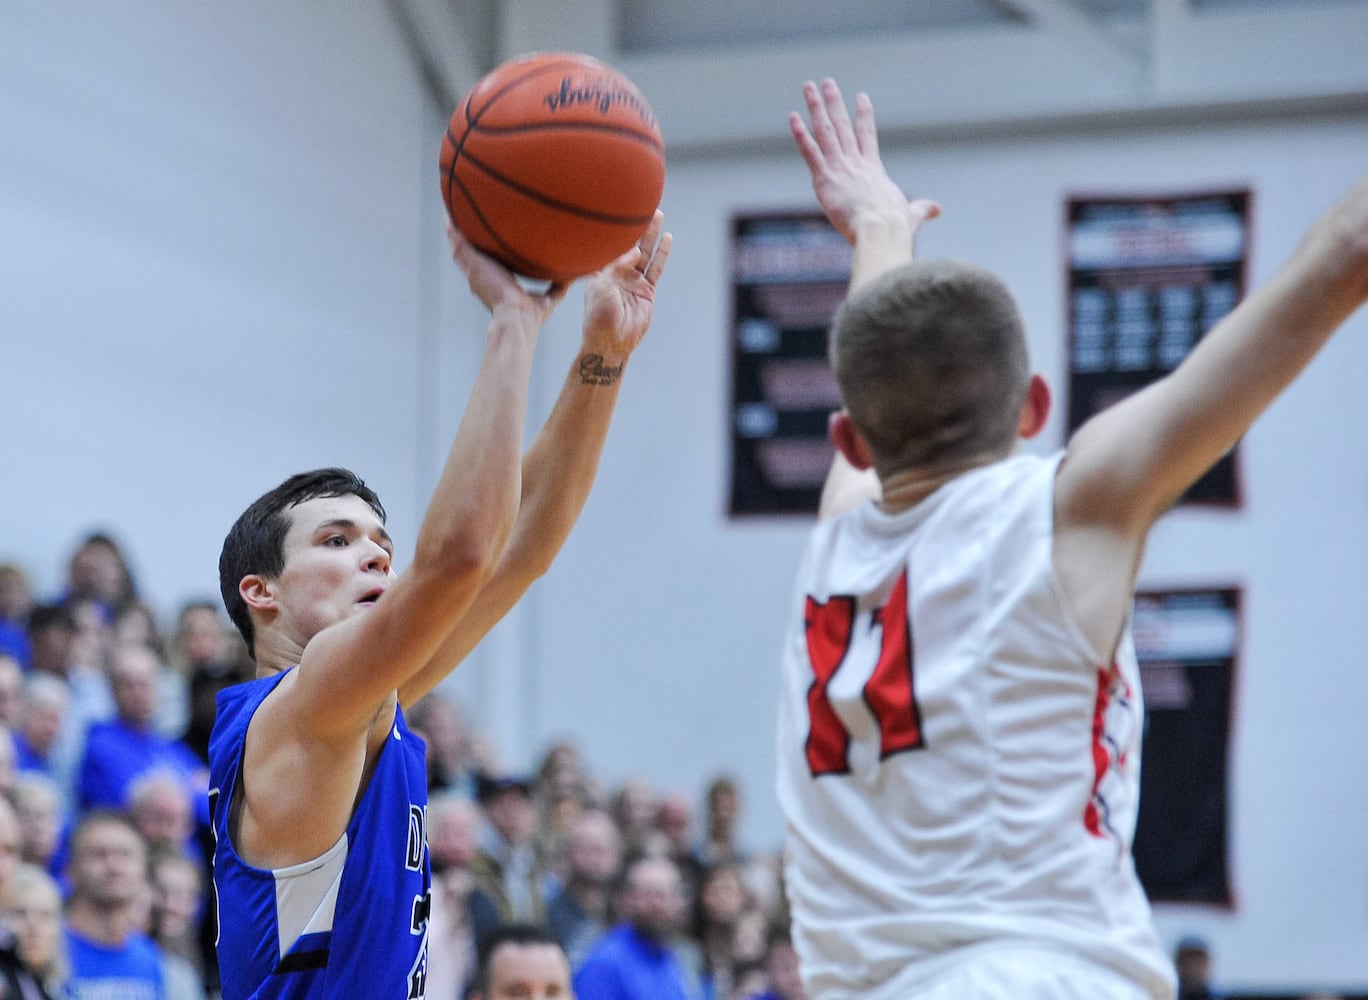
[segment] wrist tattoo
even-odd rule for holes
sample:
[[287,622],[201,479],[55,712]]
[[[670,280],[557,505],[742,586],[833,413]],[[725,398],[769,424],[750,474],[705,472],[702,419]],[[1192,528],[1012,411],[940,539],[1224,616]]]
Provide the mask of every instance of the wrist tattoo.
[[579,377],[582,384],[607,386],[615,383],[619,378],[623,370],[623,365],[609,366],[604,364],[605,359],[602,355],[592,354],[585,354],[580,358],[578,367]]

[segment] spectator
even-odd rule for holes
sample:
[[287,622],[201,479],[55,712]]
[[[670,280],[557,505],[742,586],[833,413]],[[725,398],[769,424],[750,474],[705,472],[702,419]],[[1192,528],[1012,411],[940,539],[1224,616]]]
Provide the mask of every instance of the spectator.
[[66,820],[63,810],[60,792],[55,782],[45,774],[31,771],[21,773],[17,776],[12,796],[13,806],[20,826],[21,844],[21,855],[24,862],[40,868],[56,879],[61,874],[64,861],[62,851]]
[[16,777],[18,772],[17,763],[17,746],[13,735],[7,726],[0,724],[0,796],[8,798],[12,794]]
[[76,637],[76,623],[69,609],[59,603],[35,606],[27,619],[27,639],[30,652],[30,668],[34,671],[50,673],[66,679],[70,670],[73,644]]
[[708,786],[706,796],[705,838],[700,854],[702,860],[708,865],[745,860],[736,842],[736,830],[741,808],[739,787],[730,776],[722,775],[715,778]]
[[799,960],[786,925],[771,929],[766,946],[764,963],[769,989],[755,1000],[807,1000],[799,972]]
[[433,877],[426,990],[428,996],[460,998],[474,977],[478,945],[500,925],[500,914],[494,902],[477,885],[471,867],[475,859],[480,815],[474,803],[458,794],[446,792],[432,798],[429,803],[429,854]]
[[567,870],[561,883],[549,894],[546,905],[546,927],[565,950],[572,969],[577,969],[589,951],[610,926],[611,889],[622,863],[621,839],[612,818],[602,810],[592,809],[583,813],[570,828],[567,835]]
[[654,823],[658,803],[657,794],[649,779],[638,776],[625,780],[618,788],[612,799],[611,813],[618,826],[623,842],[624,855],[630,857],[650,852],[654,833]]
[[87,735],[86,750],[80,772],[78,799],[81,809],[126,807],[131,785],[138,776],[154,768],[166,768],[178,772],[204,801],[196,806],[207,825],[207,774],[203,764],[181,742],[159,735],[154,728],[156,678],[160,666],[151,650],[133,645],[115,649],[110,668],[110,679],[116,707],[115,717],[111,721],[92,724]]
[[[16,869],[0,904],[3,922],[14,937],[14,952],[35,981],[41,998],[53,998],[65,995],[67,971],[62,948],[62,900],[60,887],[52,876],[37,866],[22,863]],[[3,997],[27,1000],[32,995],[10,980],[10,992],[3,993]],[[0,949],[0,970],[6,969],[8,963]],[[0,971],[0,984],[5,983],[6,971]]]
[[529,925],[511,925],[498,930],[483,946],[476,984],[470,1000],[573,1000],[568,960],[558,945],[543,929]]
[[750,900],[744,885],[741,866],[735,862],[726,862],[709,867],[698,889],[694,918],[693,935],[700,948],[702,974],[714,997],[729,996],[734,976],[733,950],[738,923],[750,907]]
[[148,894],[146,845],[129,820],[120,813],[102,809],[85,815],[73,832],[68,873],[72,891],[67,905],[64,939],[70,966],[69,995],[76,997],[165,998],[161,950],[141,930]]
[[699,856],[695,842],[694,819],[694,810],[689,797],[678,793],[670,793],[662,797],[657,808],[654,824],[666,852],[679,868],[690,895],[694,895],[706,867]]
[[178,615],[173,647],[169,654],[171,663],[183,677],[190,678],[198,671],[210,666],[226,666],[232,658],[230,651],[230,636],[216,600],[198,599],[184,603]]
[[439,689],[430,692],[414,705],[409,715],[411,728],[423,737],[427,748],[426,760],[430,793],[454,792],[471,799],[476,797],[476,773],[478,768],[473,757],[473,744],[458,703]]
[[34,603],[32,592],[27,576],[20,567],[12,563],[0,564],[0,653],[11,655],[27,670],[30,662],[29,641],[26,629],[26,624]]
[[166,983],[166,1000],[205,1000],[202,974],[202,956],[199,939],[199,918],[203,905],[203,877],[200,863],[186,854],[154,849],[149,871],[151,891],[149,935],[161,949]]
[[74,552],[68,564],[67,585],[61,601],[69,606],[79,601],[90,600],[98,602],[106,611],[106,621],[110,621],[115,614],[137,598],[137,589],[123,551],[110,535],[99,531],[86,536]]
[[22,700],[24,681],[24,672],[18,659],[0,650],[0,723],[14,730],[22,717]]
[[62,731],[70,700],[70,687],[62,676],[35,670],[27,677],[22,694],[21,718],[15,736],[17,767],[22,771],[38,771],[55,778],[55,751],[58,738]]
[[151,851],[174,855],[188,853],[198,863],[202,858],[194,833],[193,801],[182,772],[159,767],[145,772],[134,779],[129,786],[126,798],[127,812]]
[[676,940],[683,923],[685,906],[678,869],[668,858],[642,857],[629,863],[624,874],[624,890],[621,896],[625,921],[606,933],[586,957],[573,979],[577,1000],[696,1000],[703,995],[698,979],[687,967],[676,948]]
[[532,803],[530,781],[521,777],[481,775],[477,782],[477,796],[487,823],[485,835],[472,865],[478,886],[496,903],[503,923],[540,922],[544,917],[544,902],[541,889],[542,869],[534,848],[536,829],[536,814]]
[[1178,1000],[1218,1000],[1223,994],[1216,992],[1211,983],[1211,958],[1209,946],[1203,938],[1193,935],[1182,937],[1175,948],[1174,961],[1178,976]]

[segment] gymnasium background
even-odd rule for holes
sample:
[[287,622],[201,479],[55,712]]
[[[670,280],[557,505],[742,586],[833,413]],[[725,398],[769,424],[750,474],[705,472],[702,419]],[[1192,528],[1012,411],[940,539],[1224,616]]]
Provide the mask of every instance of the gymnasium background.
[[[677,242],[650,337],[631,365],[595,495],[555,569],[461,670],[453,686],[516,765],[528,765],[551,738],[571,733],[606,779],[642,772],[664,787],[694,790],[720,769],[736,773],[746,791],[745,842],[769,848],[781,835],[771,784],[776,652],[805,518],[728,518],[731,288],[728,243],[734,214],[812,208],[805,172],[785,133],[803,78],[829,74],[874,96],[892,176],[946,210],[924,235],[922,255],[970,258],[1003,274],[1026,312],[1036,365],[1063,391],[1066,369],[1065,203],[1071,195],[1248,188],[1252,193],[1249,285],[1262,285],[1316,214],[1368,167],[1368,5],[1360,0],[1147,4],[1141,21],[1108,28],[1064,0],[998,0],[1015,22],[715,47],[619,49],[619,6],[609,0],[181,5],[82,1],[0,7],[0,557],[26,565],[43,594],[80,534],[107,527],[130,550],[141,586],[164,615],[189,596],[215,593],[217,552],[227,525],[248,501],[296,469],[346,463],[382,491],[403,554],[465,399],[485,320],[445,255],[436,172],[437,144],[456,97],[496,60],[526,51],[565,48],[595,53],[619,65],[645,90],[663,124],[670,161],[663,209]],[[1360,313],[1241,445],[1241,508],[1176,510],[1156,529],[1141,579],[1147,589],[1239,589],[1241,619],[1230,722],[1228,847],[1233,907],[1159,906],[1165,939],[1196,930],[1211,941],[1220,981],[1241,989],[1368,988],[1368,665],[1360,632],[1368,579],[1368,314]],[[534,418],[544,415],[576,348],[580,293],[573,292],[545,333],[534,385]],[[1062,398],[1043,445],[1063,442]],[[783,4],[744,5],[782,25]]]

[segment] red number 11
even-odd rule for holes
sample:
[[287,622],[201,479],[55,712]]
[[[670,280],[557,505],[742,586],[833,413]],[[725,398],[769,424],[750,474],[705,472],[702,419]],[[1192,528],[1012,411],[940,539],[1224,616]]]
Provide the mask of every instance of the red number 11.
[[[914,696],[912,650],[908,611],[908,586],[906,569],[897,579],[885,605],[872,612],[872,623],[881,629],[881,644],[877,662],[863,690],[863,697],[878,724],[880,735],[880,759],[924,746],[920,712]],[[828,685],[845,662],[850,646],[855,620],[855,598],[836,595],[823,604],[807,597],[805,609],[805,626],[808,652],[815,679],[807,692],[810,726],[805,752],[812,775],[848,773],[850,733],[829,701]]]

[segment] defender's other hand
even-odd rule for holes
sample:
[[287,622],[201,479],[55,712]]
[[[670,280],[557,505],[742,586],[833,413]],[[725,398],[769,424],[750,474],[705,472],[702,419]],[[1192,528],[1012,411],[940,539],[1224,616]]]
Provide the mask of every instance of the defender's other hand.
[[872,103],[866,94],[858,93],[855,102],[855,120],[852,125],[839,86],[828,77],[819,88],[812,80],[804,83],[803,91],[812,125],[810,132],[800,113],[791,112],[789,122],[796,144],[810,170],[814,191],[820,204],[831,223],[849,242],[855,243],[859,229],[866,225],[894,224],[907,225],[912,241],[923,223],[940,215],[940,206],[927,199],[909,200],[889,177],[881,160]]

